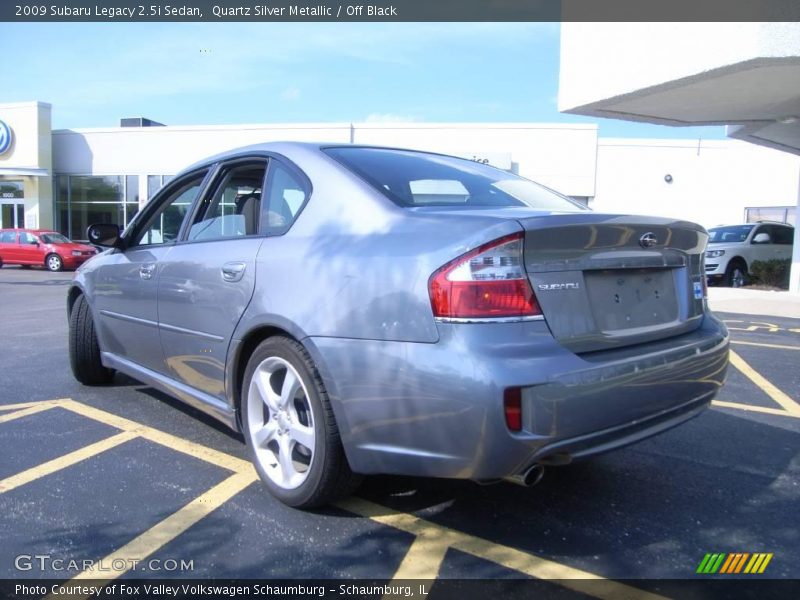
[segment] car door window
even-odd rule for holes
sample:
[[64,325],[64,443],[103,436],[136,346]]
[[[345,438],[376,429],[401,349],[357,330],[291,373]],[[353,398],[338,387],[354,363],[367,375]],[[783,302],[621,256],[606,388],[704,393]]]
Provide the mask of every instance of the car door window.
[[266,169],[266,161],[259,161],[254,163],[240,164],[224,170],[219,184],[215,188],[214,193],[201,204],[188,234],[188,241],[201,241],[255,235],[259,234],[259,220],[262,188]]
[[12,231],[6,231],[1,233],[0,234],[0,243],[12,244],[16,242],[16,232]]
[[207,171],[203,171],[179,182],[167,192],[167,197],[160,204],[158,210],[148,218],[144,225],[138,231],[132,245],[138,246],[171,243],[177,240],[184,220],[188,214],[194,201],[199,193]]
[[774,239],[772,231],[772,227],[768,225],[760,225],[753,234],[753,236],[751,239],[751,244],[763,245],[767,242],[755,242],[756,237],[761,234],[766,234],[770,236],[770,243],[774,243]]
[[306,186],[301,182],[300,178],[275,159],[270,162],[265,193],[264,228],[266,232],[273,234],[279,234],[287,231],[297,217],[307,198],[308,194]]
[[20,232],[19,244],[34,244],[38,242],[37,238],[29,232]]

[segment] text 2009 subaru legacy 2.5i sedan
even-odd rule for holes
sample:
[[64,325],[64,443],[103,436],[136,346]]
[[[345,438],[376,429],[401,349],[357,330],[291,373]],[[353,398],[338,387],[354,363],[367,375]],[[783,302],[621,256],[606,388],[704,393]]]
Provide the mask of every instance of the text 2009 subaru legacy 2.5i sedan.
[[277,143],[239,149],[208,159],[177,176],[141,211],[122,234],[114,225],[92,225],[89,240],[112,248],[80,267],[68,295],[71,364],[77,379],[86,384],[105,383],[116,369],[172,395],[243,432],[257,469],[270,491],[288,505],[308,507],[323,504],[351,491],[360,474],[378,473],[535,483],[545,465],[557,465],[643,439],[702,412],[724,381],[728,355],[727,330],[706,308],[703,256],[708,234],[697,224],[660,218],[596,214],[539,185],[493,167],[443,155],[387,148]]

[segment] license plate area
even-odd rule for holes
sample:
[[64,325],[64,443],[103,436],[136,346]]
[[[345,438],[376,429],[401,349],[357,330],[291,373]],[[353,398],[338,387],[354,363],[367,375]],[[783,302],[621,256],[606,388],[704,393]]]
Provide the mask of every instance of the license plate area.
[[584,279],[590,303],[597,328],[602,331],[615,331],[656,326],[675,321],[678,317],[678,306],[675,289],[674,269],[614,269],[584,272]]

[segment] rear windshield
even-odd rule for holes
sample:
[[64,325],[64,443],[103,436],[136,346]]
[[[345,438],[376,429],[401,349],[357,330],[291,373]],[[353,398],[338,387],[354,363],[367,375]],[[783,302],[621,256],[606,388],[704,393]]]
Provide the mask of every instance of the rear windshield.
[[331,147],[322,150],[398,204],[405,207],[431,206],[474,207],[528,207],[544,210],[575,212],[587,210],[584,206],[543,186],[500,169],[464,159],[422,152],[362,147]]
[[747,238],[754,225],[739,225],[735,226],[730,226],[710,228],[708,231],[709,235],[709,243],[731,243],[744,242]]

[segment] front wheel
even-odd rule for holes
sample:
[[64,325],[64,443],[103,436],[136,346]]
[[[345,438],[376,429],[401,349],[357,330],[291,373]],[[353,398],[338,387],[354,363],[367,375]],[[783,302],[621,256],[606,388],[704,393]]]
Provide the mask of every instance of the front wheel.
[[96,385],[109,383],[113,377],[113,370],[104,367],[101,362],[100,351],[93,320],[88,303],[83,295],[79,295],[75,301],[69,319],[69,358],[73,374],[78,381],[86,385]]
[[56,254],[51,254],[46,257],[45,261],[45,265],[47,269],[53,272],[61,271],[63,267],[63,262],[60,256]]
[[351,493],[358,483],[359,477],[352,473],[344,453],[335,419],[322,381],[312,360],[303,346],[287,337],[272,337],[261,343],[250,358],[245,372],[242,391],[242,421],[245,439],[256,470],[272,494],[287,505],[300,508],[310,508],[325,505]]
[[726,270],[726,281],[729,287],[740,288],[747,284],[747,271],[746,267],[742,262],[737,260],[738,261],[732,261],[728,266]]

